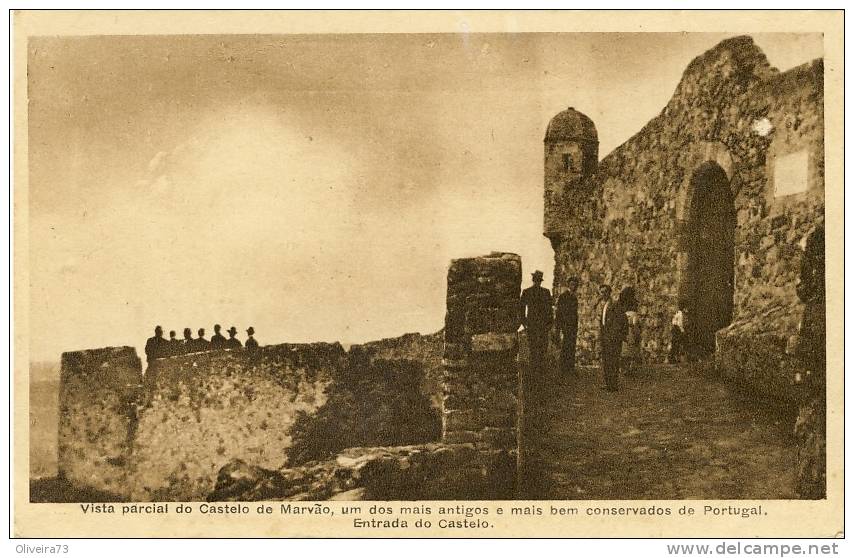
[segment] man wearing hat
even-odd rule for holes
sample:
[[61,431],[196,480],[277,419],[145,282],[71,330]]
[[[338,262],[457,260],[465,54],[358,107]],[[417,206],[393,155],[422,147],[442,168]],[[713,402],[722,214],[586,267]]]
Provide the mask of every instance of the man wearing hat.
[[252,352],[256,351],[259,347],[258,341],[254,339],[253,336],[255,332],[253,327],[251,325],[247,330],[248,339],[245,343],[245,347],[248,351]]
[[541,378],[546,374],[545,365],[548,346],[548,336],[551,329],[553,319],[551,294],[549,290],[541,286],[543,279],[543,272],[537,270],[532,273],[533,285],[522,292],[520,303],[520,314],[521,322],[525,329],[528,342],[530,357],[530,372],[533,378]]
[[238,350],[242,348],[242,344],[236,337],[237,331],[236,327],[232,326],[228,329],[229,338],[225,344],[225,349],[232,350]]

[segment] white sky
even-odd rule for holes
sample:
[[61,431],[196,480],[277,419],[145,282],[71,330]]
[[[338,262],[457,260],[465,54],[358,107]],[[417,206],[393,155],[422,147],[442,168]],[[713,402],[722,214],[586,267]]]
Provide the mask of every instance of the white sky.
[[[720,34],[590,34],[230,36],[45,38],[30,41],[30,125],[31,359],[57,360],[61,351],[115,345],[142,345],[156,323],[174,329],[237,325],[241,332],[253,324],[262,343],[325,341],[359,342],[414,331],[433,332],[443,324],[446,268],[451,258],[500,250],[521,253],[526,271],[541,268],[551,282],[552,252],[542,233],[542,138],[549,118],[570,104],[593,118],[600,136],[600,158],[634,134],[664,107],[689,61],[728,36]],[[763,34],[753,36],[775,66],[783,70],[822,56],[821,35]]]

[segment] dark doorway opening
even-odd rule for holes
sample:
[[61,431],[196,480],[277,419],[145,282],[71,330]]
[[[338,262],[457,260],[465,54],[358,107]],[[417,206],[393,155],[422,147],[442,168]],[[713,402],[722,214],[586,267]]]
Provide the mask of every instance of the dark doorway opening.
[[688,228],[689,237],[688,244],[687,287],[684,292],[687,298],[685,302],[689,311],[686,326],[689,345],[697,356],[703,356],[713,353],[715,349],[715,332],[731,323],[733,311],[735,211],[729,180],[723,169],[714,162],[706,162],[694,171],[691,179],[692,197],[689,211]]

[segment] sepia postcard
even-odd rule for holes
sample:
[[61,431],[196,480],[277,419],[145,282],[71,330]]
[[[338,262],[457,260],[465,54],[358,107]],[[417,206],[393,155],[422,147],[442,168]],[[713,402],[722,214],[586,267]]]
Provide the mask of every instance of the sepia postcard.
[[13,537],[843,537],[843,11],[505,11],[501,12],[25,11],[13,13],[14,241]]

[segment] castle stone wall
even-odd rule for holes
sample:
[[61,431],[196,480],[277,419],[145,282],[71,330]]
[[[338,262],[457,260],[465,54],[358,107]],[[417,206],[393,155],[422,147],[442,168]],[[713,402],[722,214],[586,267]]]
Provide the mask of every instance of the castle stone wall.
[[325,402],[325,388],[340,372],[346,364],[346,354],[339,344],[318,343],[305,345],[287,344],[261,347],[258,352],[212,352],[187,355],[155,361],[146,373],[147,399],[140,413],[129,477],[133,500],[192,500],[201,498],[210,491],[217,472],[229,459],[238,456],[249,464],[267,468],[281,467],[286,461],[285,452],[292,442],[289,433],[298,411],[313,412]]
[[218,469],[237,456],[251,465],[268,468],[283,466],[290,443],[289,430],[298,411],[314,412],[325,400],[324,389],[346,366],[346,354],[339,344],[318,343],[301,345],[280,345],[263,347],[257,352],[214,352],[185,355],[154,361],[143,376],[133,348],[86,351],[63,354],[59,459],[61,474],[79,486],[95,488],[132,500],[202,500],[212,490]]
[[685,289],[691,225],[692,175],[702,164],[712,162],[725,171],[734,201],[735,223],[733,319],[731,328],[719,331],[717,357],[721,370],[736,380],[786,400],[789,380],[783,364],[802,310],[795,291],[803,239],[823,218],[824,203],[823,154],[823,66],[820,60],[779,74],[748,36],[726,40],[692,61],[667,106],[637,134],[606,156],[592,175],[561,193],[562,200],[555,200],[554,176],[546,163],[547,233],[555,250],[555,292],[573,275],[579,276],[579,357],[587,361],[597,360],[597,288],[602,283],[611,284],[617,292],[630,284],[637,289],[643,348],[648,361],[663,361],[669,349],[670,320]]
[[448,273],[443,365],[444,369],[443,429],[442,440],[446,444],[468,443],[485,452],[492,452],[504,457],[504,464],[495,467],[507,471],[506,487],[512,495],[518,439],[517,419],[519,384],[517,353],[518,305],[521,282],[521,260],[516,254],[494,253],[488,256],[453,260]]
[[390,361],[408,360],[422,363],[424,370],[424,377],[420,385],[421,392],[425,397],[429,398],[434,408],[440,411],[442,402],[442,387],[441,382],[442,370],[443,333],[441,332],[425,335],[418,333],[408,333],[398,337],[378,340],[351,347],[351,351],[357,347],[367,351],[372,360],[380,359]]
[[[306,462],[294,467],[270,470],[234,459],[220,470],[215,489],[207,498],[214,500],[292,499],[297,500],[336,499],[340,500],[509,499],[515,497],[519,438],[520,383],[517,360],[518,305],[521,281],[521,260],[516,254],[494,253],[488,256],[453,260],[448,273],[447,304],[442,360],[442,443],[386,447],[354,447],[340,451],[338,455]],[[435,336],[406,335],[400,338],[351,347],[351,358],[367,357],[372,367],[395,362],[432,361]],[[388,421],[378,427],[388,428]]]
[[126,465],[129,458],[132,434],[135,427],[137,402],[141,391],[143,375],[141,363],[133,347],[118,347],[62,353],[60,373],[58,467],[59,476],[72,482],[98,490],[111,492],[126,485],[127,477]]

